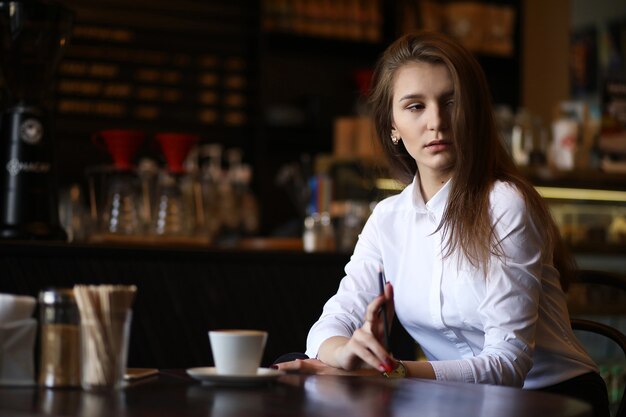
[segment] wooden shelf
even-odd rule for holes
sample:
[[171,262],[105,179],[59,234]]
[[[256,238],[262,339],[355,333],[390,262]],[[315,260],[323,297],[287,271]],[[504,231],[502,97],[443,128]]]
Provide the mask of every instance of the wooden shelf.
[[384,49],[384,45],[376,42],[370,42],[328,37],[316,37],[283,32],[266,32],[262,34],[266,43],[266,47],[273,51],[283,51],[291,53],[321,54],[329,56],[352,56],[356,57],[360,60],[368,60],[372,62]]
[[626,174],[608,173],[595,169],[590,169],[567,171],[562,171],[552,170],[548,168],[535,169],[529,168],[524,168],[523,172],[535,185],[544,186],[596,189],[619,190],[626,190]]
[[582,254],[590,254],[613,255],[622,255],[626,254],[626,243],[619,244],[596,242],[598,243],[593,243],[582,243],[572,244],[568,245],[570,249],[573,253]]

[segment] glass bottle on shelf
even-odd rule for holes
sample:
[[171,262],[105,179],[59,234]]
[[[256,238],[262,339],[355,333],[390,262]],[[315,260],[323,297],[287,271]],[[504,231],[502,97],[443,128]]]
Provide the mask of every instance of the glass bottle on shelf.
[[335,234],[330,213],[330,207],[332,191],[332,181],[326,174],[319,174],[311,177],[308,182],[309,194],[309,203],[307,209],[307,215],[304,220],[304,228],[302,237],[304,250],[306,252],[331,251],[335,249]]
[[118,171],[111,174],[103,216],[103,230],[107,233],[127,235],[135,235],[141,233],[141,225],[137,198],[138,194],[135,173],[130,171]]
[[74,183],[67,188],[61,191],[59,199],[59,217],[62,225],[66,232],[68,242],[80,242],[86,240],[90,233],[92,233],[89,215],[83,201],[83,194],[79,184]]
[[224,177],[222,166],[222,157],[223,149],[221,144],[208,144],[202,146],[199,151],[200,159],[200,178],[202,199],[204,212],[205,230],[209,237],[214,237],[218,235],[222,224],[220,209],[220,187]]
[[224,180],[220,182],[219,193],[219,212],[222,223],[221,238],[226,241],[238,238],[240,232],[239,228],[241,220],[241,208],[238,203],[238,179],[242,157],[241,150],[237,148],[233,148],[226,151],[226,155],[228,166]]
[[192,229],[189,223],[190,214],[184,198],[182,187],[182,176],[163,171],[159,177],[159,184],[157,194],[157,200],[155,205],[154,228],[154,234],[161,236],[177,236],[188,235]]
[[154,205],[156,193],[156,188],[158,179],[159,171],[157,163],[153,160],[148,158],[142,158],[139,163],[137,169],[140,186],[140,197],[139,210],[142,227],[145,231],[149,230],[151,224],[153,219]]
[[228,176],[233,192],[235,203],[239,209],[238,215],[237,226],[240,234],[247,235],[252,235],[258,232],[259,224],[259,210],[257,200],[251,189],[252,173],[252,169],[250,165],[242,162],[242,153],[240,149],[235,148],[228,151],[229,169]]
[[184,166],[185,161],[191,149],[199,139],[196,135],[190,134],[169,132],[156,134],[156,139],[160,143],[167,162],[167,168],[160,173],[157,186],[155,210],[153,221],[153,233],[159,236],[191,236],[195,225],[194,216],[194,208],[193,177],[189,175]]
[[[135,235],[143,233],[140,217],[138,197],[139,189],[137,172],[132,162],[145,138],[145,133],[141,131],[112,129],[96,132],[92,138],[92,144],[107,151],[112,159],[113,165],[102,170],[96,169],[92,172],[98,177],[102,178],[104,190],[104,201],[101,215],[97,214],[100,220],[100,230],[106,234]],[[97,208],[97,198],[93,198],[95,207]],[[90,192],[96,193],[95,189]]]

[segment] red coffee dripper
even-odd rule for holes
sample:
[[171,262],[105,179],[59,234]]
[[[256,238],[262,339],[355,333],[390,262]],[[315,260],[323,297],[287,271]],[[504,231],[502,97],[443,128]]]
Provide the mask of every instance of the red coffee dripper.
[[175,174],[184,173],[185,171],[183,164],[189,152],[195,143],[199,140],[198,136],[194,134],[173,132],[164,132],[155,134],[155,139],[159,142],[167,163],[168,171]]
[[114,166],[119,169],[127,170],[132,168],[132,160],[145,138],[145,133],[141,131],[120,129],[110,129],[101,131],[94,134],[91,141],[98,146],[105,148],[112,158]]

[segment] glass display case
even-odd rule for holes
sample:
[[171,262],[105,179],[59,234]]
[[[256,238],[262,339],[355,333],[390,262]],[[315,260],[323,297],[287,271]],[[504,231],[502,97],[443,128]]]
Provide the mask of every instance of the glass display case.
[[596,170],[580,170],[564,172],[550,171],[530,171],[525,172],[535,185],[540,194],[546,199],[564,239],[576,256],[580,268],[605,270],[623,273],[626,269],[626,174],[606,173]]

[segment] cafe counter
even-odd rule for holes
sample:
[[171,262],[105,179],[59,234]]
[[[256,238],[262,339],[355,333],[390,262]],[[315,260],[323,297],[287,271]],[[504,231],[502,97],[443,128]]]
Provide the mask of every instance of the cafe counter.
[[[247,328],[268,330],[269,336],[262,364],[267,366],[284,353],[304,351],[309,328],[318,319],[326,300],[336,292],[350,254],[339,252],[304,253],[300,239],[248,239],[230,247],[219,247],[181,242],[160,243],[103,241],[98,243],[30,242],[0,242],[0,292],[37,296],[42,289],[52,287],[71,287],[75,284],[135,284],[138,289],[133,308],[128,364],[132,367],[177,368],[208,366],[213,363],[209,347],[208,330],[224,328]],[[622,273],[626,268],[626,258],[621,251],[600,253],[596,250],[576,253],[580,268],[613,270]],[[401,359],[415,358],[415,344],[397,322],[392,328],[391,341],[394,355]]]
[[[268,365],[285,352],[304,352],[308,330],[320,315],[324,302],[336,291],[349,255],[344,253],[304,253],[294,242],[278,241],[267,242],[254,240],[232,248],[213,248],[197,246],[127,245],[107,243],[97,244],[74,244],[46,242],[0,242],[0,292],[36,296],[40,290],[50,287],[71,287],[75,284],[135,284],[138,289],[133,308],[128,364],[132,367],[183,368],[212,365],[207,331],[221,328],[246,328],[267,330],[269,334],[263,364]],[[414,356],[414,347],[405,333],[400,333],[400,326],[393,326],[392,339],[398,347],[394,352],[401,357]]]

